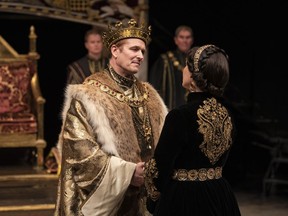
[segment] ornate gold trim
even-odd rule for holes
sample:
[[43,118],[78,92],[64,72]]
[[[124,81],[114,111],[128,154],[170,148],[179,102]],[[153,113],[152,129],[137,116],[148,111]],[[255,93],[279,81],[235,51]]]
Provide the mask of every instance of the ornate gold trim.
[[126,103],[130,106],[135,107],[143,106],[147,101],[149,96],[149,92],[148,91],[147,86],[143,85],[144,87],[144,93],[138,98],[130,98],[122,93],[119,92],[110,88],[109,86],[105,85],[98,81],[94,80],[91,80],[87,82],[87,84],[97,86],[95,87],[99,87],[100,90],[112,96],[121,102],[125,102]]
[[[133,18],[137,20],[141,23],[142,21],[147,20],[148,8],[149,8],[147,0],[138,0],[138,4],[136,6],[132,6],[127,3],[127,1],[112,2],[102,1],[107,3],[106,8],[101,11],[101,8],[95,7],[94,3],[97,4],[97,1],[83,0],[79,0],[79,4],[74,0],[66,0],[65,2],[55,1],[46,1],[46,5],[40,0],[38,4],[35,0],[30,4],[25,2],[24,4],[20,1],[16,3],[12,2],[2,1],[0,0],[0,11],[4,12],[24,14],[30,15],[57,19],[81,23],[90,24],[96,26],[105,28],[109,23],[115,23],[119,21],[115,15],[119,13],[123,15],[120,17],[125,17],[128,19]],[[106,12],[107,8],[109,8],[110,12]],[[113,9],[115,17],[109,13],[113,13]],[[117,10],[117,5],[119,7]]]
[[194,71],[197,71],[195,72],[199,71],[199,60],[202,52],[207,48],[212,46],[214,45],[208,44],[210,45],[206,45],[202,46],[196,50],[196,52],[194,56],[194,62],[193,60],[194,66]]
[[181,181],[203,181],[215,179],[218,179],[222,177],[222,167],[218,167],[214,168],[208,168],[194,169],[190,170],[182,169],[175,170],[172,177],[174,180]]
[[55,207],[55,204],[36,204],[34,205],[25,205],[9,206],[0,206],[0,212],[15,211],[23,211],[40,210],[48,210],[52,209],[52,211]]

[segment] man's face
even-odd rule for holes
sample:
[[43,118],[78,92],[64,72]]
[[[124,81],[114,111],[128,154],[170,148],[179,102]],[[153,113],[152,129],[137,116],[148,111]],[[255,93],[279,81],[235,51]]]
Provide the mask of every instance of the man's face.
[[186,53],[191,47],[193,43],[193,38],[190,32],[186,30],[181,30],[178,35],[174,37],[174,41],[180,51]]
[[97,55],[101,54],[101,53],[103,49],[103,44],[102,40],[101,35],[97,34],[92,34],[87,37],[87,41],[85,42],[85,46],[89,54],[93,55]]
[[115,68],[117,72],[121,73],[121,75],[125,76],[135,74],[138,72],[141,64],[144,60],[144,56],[146,49],[146,47],[145,42],[140,39],[132,38],[128,38],[130,39],[124,39],[119,45],[115,45],[114,53],[113,53],[116,57],[116,64],[118,69]]

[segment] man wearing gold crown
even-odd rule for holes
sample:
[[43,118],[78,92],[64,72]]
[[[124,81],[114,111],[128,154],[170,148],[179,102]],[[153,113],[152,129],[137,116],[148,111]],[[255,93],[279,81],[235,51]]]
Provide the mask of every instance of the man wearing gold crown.
[[66,91],[66,96],[63,109],[63,123],[57,146],[61,153],[62,162],[58,188],[55,216],[63,215],[70,216],[76,215],[103,216],[143,216],[148,214],[145,207],[145,198],[143,170],[144,164],[152,156],[162,128],[167,111],[165,104],[158,93],[149,83],[140,81],[134,76],[139,70],[140,66],[144,59],[147,44],[150,38],[151,26],[147,27],[143,24],[138,26],[135,20],[131,19],[126,23],[118,22],[112,29],[111,25],[103,35],[103,40],[111,55],[107,68],[103,71],[92,75],[85,80],[83,84],[68,85]]

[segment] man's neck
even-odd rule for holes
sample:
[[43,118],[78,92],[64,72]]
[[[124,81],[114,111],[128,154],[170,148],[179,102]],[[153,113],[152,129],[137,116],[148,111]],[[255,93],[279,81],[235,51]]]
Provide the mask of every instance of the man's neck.
[[101,58],[101,53],[99,54],[94,54],[88,53],[88,58],[92,60],[97,61]]

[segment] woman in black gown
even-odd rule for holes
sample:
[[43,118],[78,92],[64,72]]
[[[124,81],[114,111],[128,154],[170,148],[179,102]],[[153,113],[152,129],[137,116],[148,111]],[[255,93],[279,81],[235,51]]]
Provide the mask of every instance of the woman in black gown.
[[172,110],[167,115],[161,135],[153,156],[145,165],[145,185],[148,194],[147,203],[147,209],[155,216],[237,216],[241,215],[237,201],[229,183],[222,175],[222,173],[235,137],[235,126],[233,121],[232,110],[227,102],[222,96],[229,79],[229,68],[228,57],[225,51],[213,45],[207,45],[199,47],[195,47],[190,50],[187,55],[186,65],[183,71],[183,79],[182,86],[189,91],[188,100],[186,104]]

